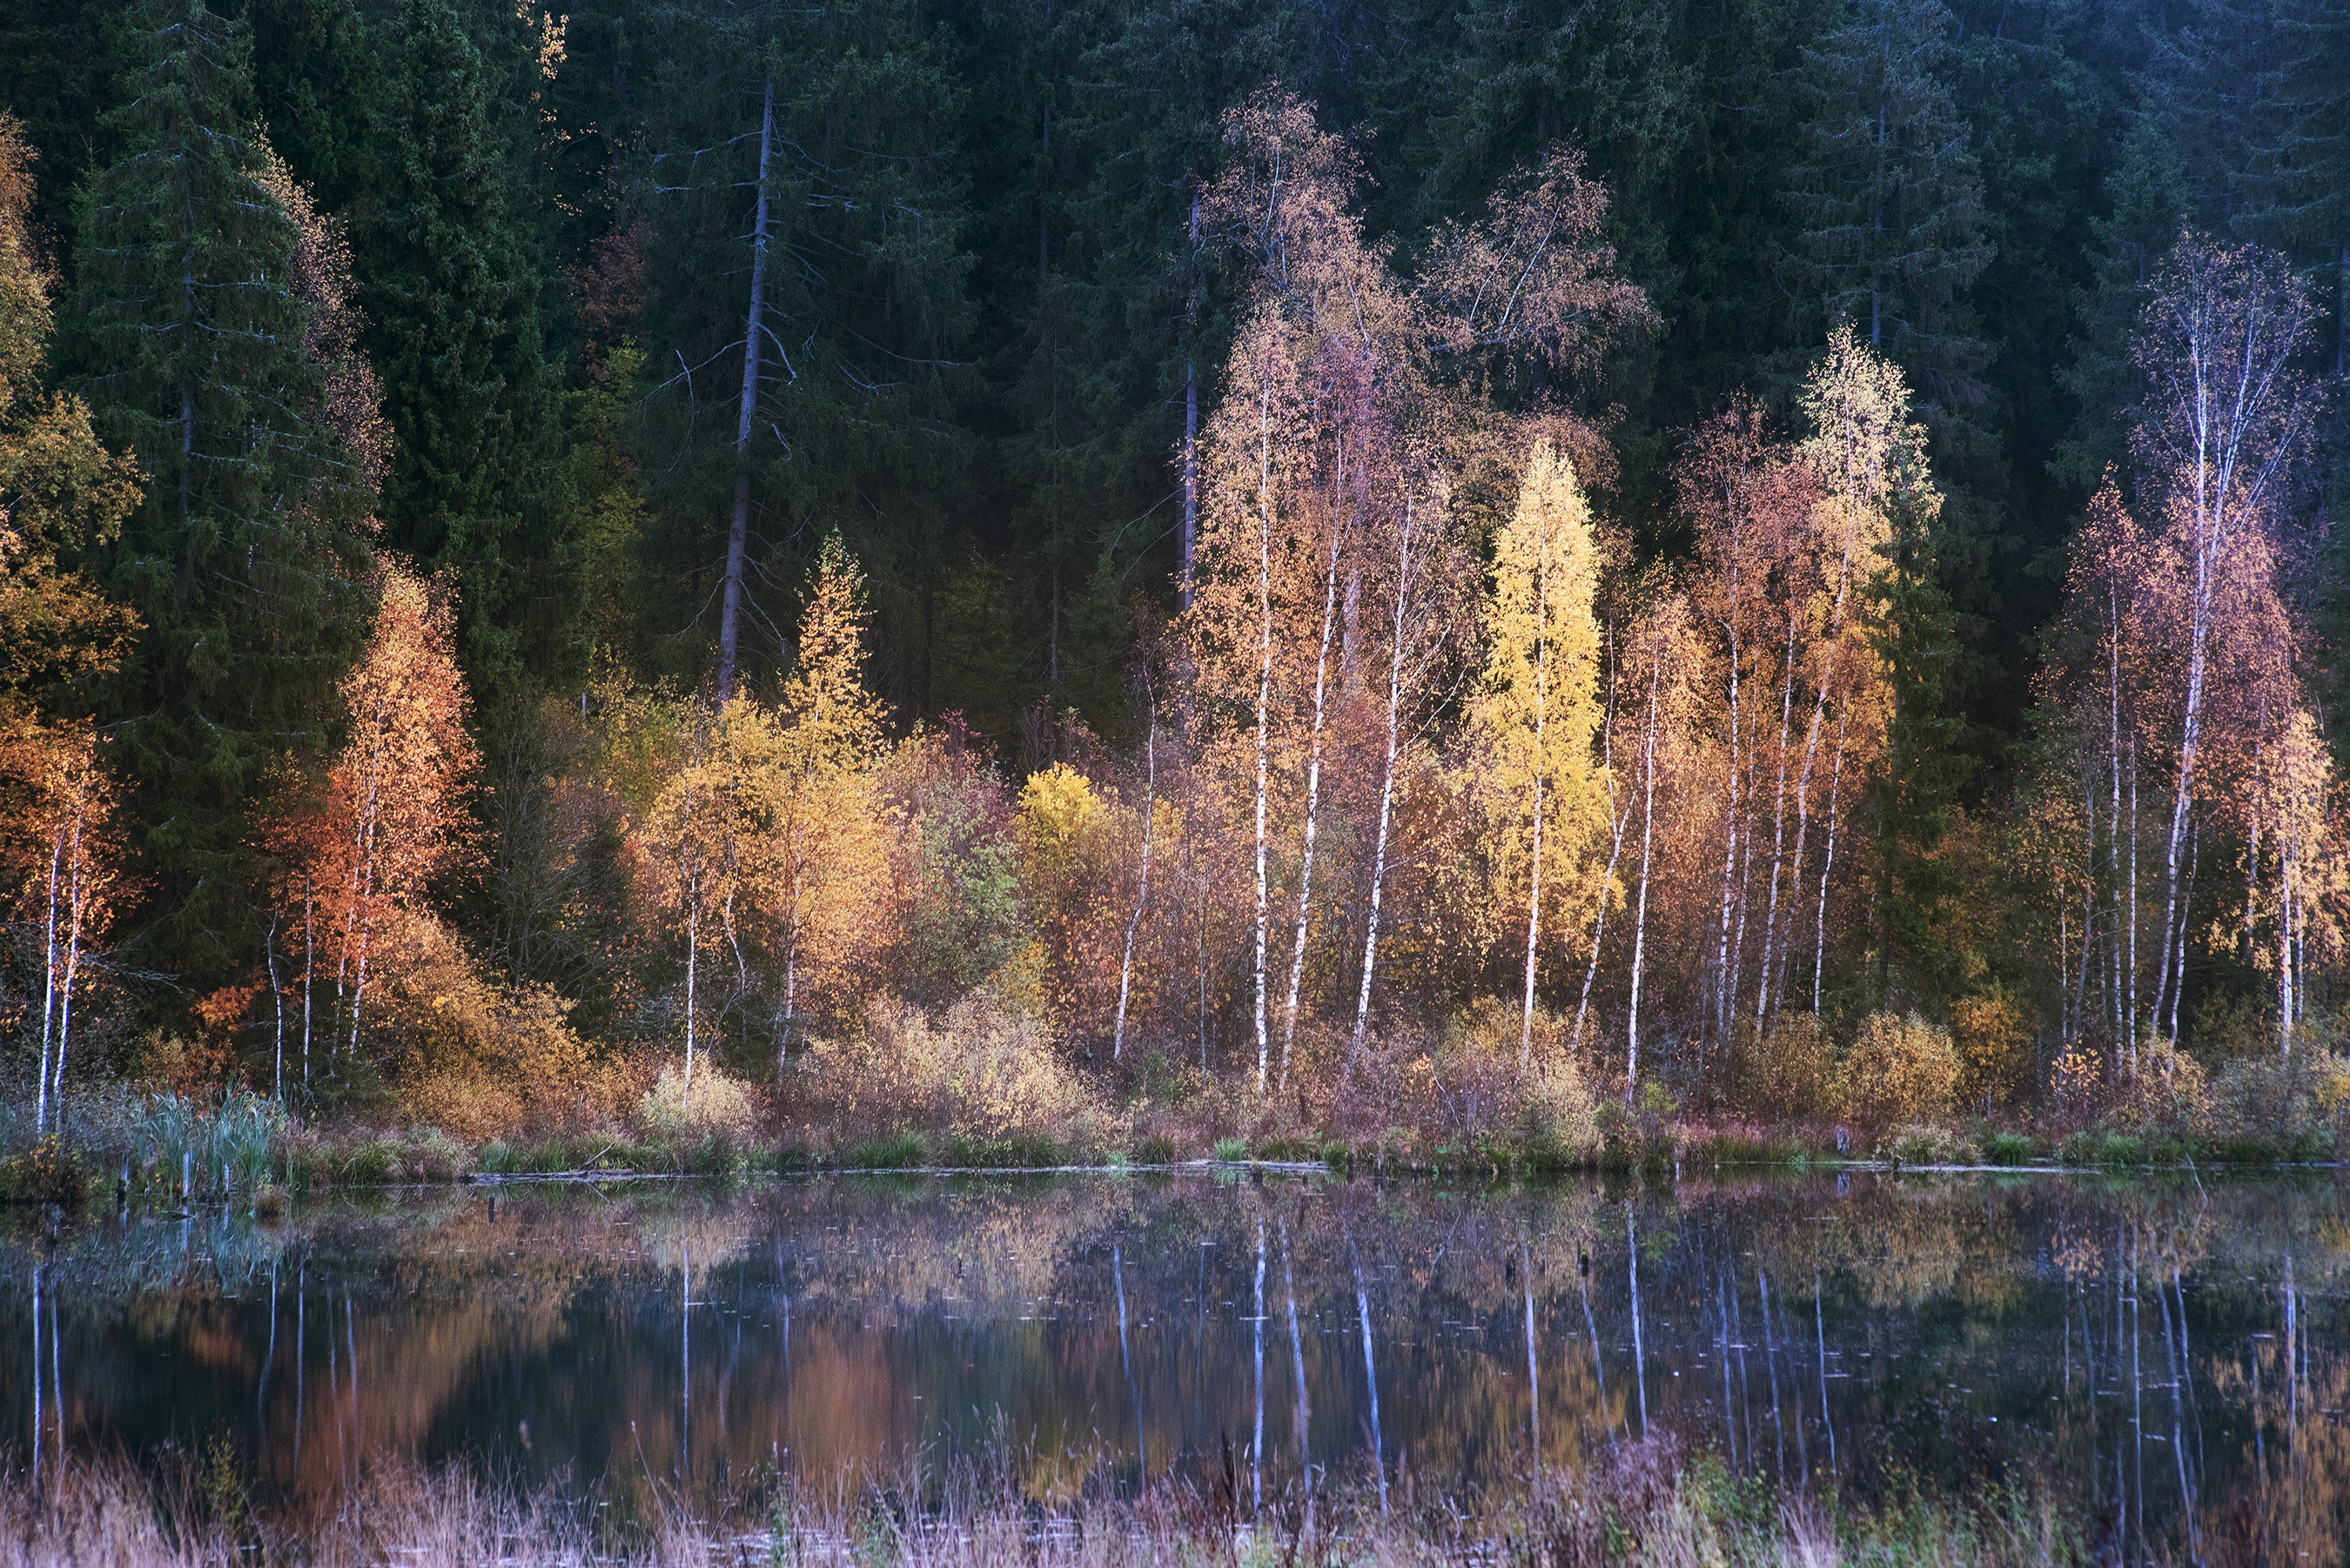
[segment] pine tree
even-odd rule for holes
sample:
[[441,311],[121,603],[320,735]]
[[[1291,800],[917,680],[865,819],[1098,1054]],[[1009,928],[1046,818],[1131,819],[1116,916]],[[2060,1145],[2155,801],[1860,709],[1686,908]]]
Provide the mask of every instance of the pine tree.
[[157,5],[148,12],[154,58],[133,78],[113,124],[131,150],[93,180],[79,234],[78,315],[88,358],[102,367],[89,392],[117,440],[136,452],[151,484],[114,553],[109,586],[146,623],[139,657],[118,683],[113,704],[128,773],[139,781],[137,841],[155,876],[152,942],[163,961],[199,973],[218,969],[242,944],[243,802],[272,755],[317,746],[331,710],[334,686],[358,643],[365,608],[351,579],[366,562],[367,474],[327,416],[327,373],[304,349],[315,308],[296,288],[297,229],[267,189],[265,151],[251,134],[247,30],[203,9]]

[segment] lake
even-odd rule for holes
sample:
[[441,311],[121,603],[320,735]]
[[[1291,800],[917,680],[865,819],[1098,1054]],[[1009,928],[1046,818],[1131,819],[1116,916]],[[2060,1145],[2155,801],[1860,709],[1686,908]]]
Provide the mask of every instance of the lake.
[[1782,1488],[1842,1486],[1867,1499],[1913,1484],[1970,1490],[2014,1475],[2057,1486],[2136,1554],[2173,1552],[2220,1521],[2257,1516],[2304,1542],[2342,1538],[2350,1481],[2344,1299],[2350,1228],[2341,1173],[2241,1177],[1828,1173],[1721,1168],[1672,1181],[1590,1178],[1493,1188],[1224,1169],[1102,1175],[824,1177],[725,1188],[668,1182],[395,1189],[309,1199],[277,1225],[213,1210],[94,1219],[47,1232],[27,1210],[8,1217],[0,1314],[0,1403],[16,1475],[65,1451],[187,1452],[226,1440],[258,1491],[293,1505],[328,1502],[381,1458],[468,1462],[526,1482],[583,1487],[637,1477],[714,1496],[776,1468],[824,1482],[974,1454],[1011,1462],[1033,1495],[1221,1471],[1228,1443],[1243,1501],[1331,1478],[1476,1486],[1538,1463],[1574,1466],[1595,1445],[1665,1430]]

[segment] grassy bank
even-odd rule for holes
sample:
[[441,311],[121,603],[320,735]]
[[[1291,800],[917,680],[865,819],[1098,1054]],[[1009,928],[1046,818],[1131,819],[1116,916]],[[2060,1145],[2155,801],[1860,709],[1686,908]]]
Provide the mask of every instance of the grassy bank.
[[1661,1438],[1596,1454],[1585,1469],[1523,1476],[1477,1493],[1357,1475],[1306,1490],[1255,1488],[1229,1458],[1200,1476],[1157,1479],[1139,1497],[1114,1489],[1103,1475],[1066,1500],[1035,1500],[1018,1490],[1013,1467],[994,1465],[816,1487],[765,1476],[719,1506],[690,1506],[641,1477],[579,1494],[516,1495],[461,1469],[378,1471],[342,1496],[282,1511],[252,1500],[224,1444],[157,1476],[118,1464],[74,1463],[34,1487],[19,1466],[0,1493],[0,1567],[220,1568],[257,1563],[452,1565],[670,1564],[841,1564],[862,1568],[1071,1568],[1135,1563],[1326,1568],[1374,1563],[1718,1564],[1736,1568],[1870,1563],[1982,1568],[2095,1562],[2100,1544],[2061,1497],[2029,1487],[1989,1488],[1970,1498],[1906,1497],[1871,1507],[1733,1480],[1711,1455],[1687,1456]]
[[434,1127],[296,1126],[263,1106],[234,1103],[139,1119],[87,1117],[0,1157],[0,1202],[80,1209],[228,1202],[267,1215],[295,1195],[335,1189],[569,1177],[582,1179],[675,1177],[744,1179],[823,1170],[1152,1169],[1206,1161],[1226,1166],[1321,1167],[1343,1177],[1490,1180],[1582,1170],[1661,1173],[1739,1164],[1807,1168],[2199,1169],[2332,1163],[2339,1153],[2330,1127],[2268,1139],[2159,1127],[2034,1130],[1979,1122],[1955,1127],[1911,1124],[1866,1139],[1832,1127],[1666,1121],[1622,1127],[1571,1149],[1545,1139],[1499,1136],[1444,1142],[1394,1128],[1365,1139],[1318,1134],[1149,1136],[1121,1141],[1026,1136],[995,1138],[906,1129],[825,1145],[778,1137],[768,1130],[603,1128],[469,1143]]
[[811,1046],[758,1082],[705,1063],[688,1084],[678,1062],[650,1055],[597,1096],[556,1078],[538,1113],[493,1115],[436,1079],[382,1084],[312,1104],[307,1117],[233,1081],[175,1089],[151,1079],[94,1079],[77,1085],[37,1134],[23,1096],[0,1113],[0,1201],[90,1204],[243,1200],[258,1209],[313,1189],[552,1175],[745,1177],[800,1170],[1160,1166],[1201,1160],[1323,1165],[1346,1173],[1487,1179],[1570,1169],[1657,1170],[1731,1164],[2106,1168],[2302,1164],[2334,1160],[2350,1108],[2350,1061],[2312,1049],[2293,1061],[2236,1059],[2215,1075],[2163,1046],[2136,1075],[2009,1105],[1958,1097],[1947,1039],[1913,1021],[1874,1030],[1841,1057],[1790,1053],[1724,1076],[1737,1093],[1684,1102],[1662,1081],[1589,1078],[1564,1049],[1522,1062],[1515,1035],[1481,1013],[1472,1027],[1366,1044],[1357,1059],[1339,1039],[1301,1043],[1294,1075],[1258,1091],[1252,1074],[1216,1079],[1149,1052],[1110,1063],[1072,1063],[1025,1016],[962,1008],[935,1023],[910,1009],[879,1009],[863,1035]]

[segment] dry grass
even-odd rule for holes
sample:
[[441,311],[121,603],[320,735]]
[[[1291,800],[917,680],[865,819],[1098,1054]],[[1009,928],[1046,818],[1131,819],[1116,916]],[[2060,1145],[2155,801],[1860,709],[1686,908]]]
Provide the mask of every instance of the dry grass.
[[[1147,1562],[1156,1568],[1337,1568],[1343,1564],[1707,1564],[1728,1568],[1814,1568],[1860,1563],[1976,1568],[2085,1563],[2092,1553],[2045,1496],[2007,1491],[1971,1501],[1911,1501],[1887,1514],[1854,1513],[1804,1496],[1773,1502],[1732,1483],[1710,1456],[1689,1462],[1669,1438],[1601,1450],[1583,1470],[1546,1470],[1484,1494],[1437,1491],[1400,1475],[1382,1489],[1366,1475],[1306,1491],[1269,1488],[1257,1507],[1251,1480],[1229,1459],[1200,1480],[1158,1479],[1141,1497],[1120,1496],[1098,1475],[1069,1500],[1037,1501],[1018,1490],[1016,1464],[967,1465],[812,1491],[773,1480],[721,1511],[687,1510],[658,1489],[606,1511],[551,1493],[519,1498],[460,1470],[386,1469],[302,1523],[253,1511],[219,1451],[159,1483],[121,1464],[72,1464],[35,1489],[16,1471],[0,1492],[0,1568],[246,1568],[257,1563],[413,1568],[552,1568],[589,1563],[695,1568],[759,1563],[804,1568],[1104,1568]],[[588,1521],[631,1519],[625,1529]]]

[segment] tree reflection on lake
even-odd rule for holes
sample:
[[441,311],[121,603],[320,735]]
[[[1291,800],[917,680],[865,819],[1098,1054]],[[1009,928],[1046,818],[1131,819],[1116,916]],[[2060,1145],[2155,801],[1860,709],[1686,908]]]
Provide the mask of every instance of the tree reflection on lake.
[[2208,1530],[2323,1541],[2341,1534],[2350,1473],[2341,1296],[2350,1239],[2335,1175],[2253,1180],[1721,1174],[1665,1187],[1595,1179],[1482,1189],[1189,1172],[1170,1177],[827,1178],[720,1190],[682,1184],[434,1189],[316,1203],[276,1228],[216,1213],[99,1220],[47,1236],[17,1216],[0,1304],[0,1400],[18,1470],[66,1452],[191,1450],[226,1436],[269,1495],[328,1503],[378,1459],[464,1459],[527,1480],[681,1483],[715,1494],[776,1467],[813,1480],[980,1450],[1010,1452],[1033,1493],[1218,1469],[1229,1441],[1246,1499],[1332,1472],[1477,1484],[1535,1465],[1575,1467],[1596,1444],[1666,1429],[1780,1487],[1976,1489],[2013,1473],[2053,1484],[2134,1553],[2191,1549]]

